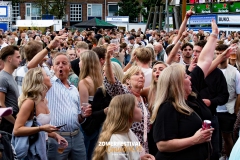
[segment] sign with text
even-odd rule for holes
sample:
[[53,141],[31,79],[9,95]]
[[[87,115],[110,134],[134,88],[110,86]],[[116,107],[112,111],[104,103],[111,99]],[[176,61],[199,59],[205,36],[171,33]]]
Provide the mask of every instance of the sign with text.
[[8,6],[0,6],[0,17],[8,17]]
[[218,15],[217,21],[218,19],[217,24],[240,24],[239,15]]
[[195,7],[193,8],[197,8],[195,10],[195,13],[211,13],[211,4],[195,4]]
[[229,8],[229,12],[240,12],[240,2],[232,2],[234,3],[230,4]]
[[229,4],[227,3],[216,3],[212,5],[212,13],[225,13],[229,12]]
[[203,24],[211,24],[212,19],[216,19],[214,20],[218,19],[216,17],[216,15],[194,15],[190,17],[189,23],[190,25]]
[[107,16],[106,18],[106,22],[115,22],[124,23],[128,23],[129,21],[129,16]]

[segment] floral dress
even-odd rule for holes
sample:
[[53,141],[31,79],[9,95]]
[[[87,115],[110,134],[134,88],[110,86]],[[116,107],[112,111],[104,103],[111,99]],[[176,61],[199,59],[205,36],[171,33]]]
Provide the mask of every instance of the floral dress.
[[[124,85],[115,77],[116,82],[113,84],[109,83],[106,77],[104,77],[104,81],[103,81],[106,88],[107,93],[112,97],[117,96],[115,95],[128,94],[132,94],[130,90]],[[134,122],[131,127],[131,129],[135,134],[145,150],[146,153],[149,153],[148,145],[148,141],[144,142],[144,116],[143,116],[141,121],[142,122]],[[144,108],[142,107],[146,107],[147,113],[147,133],[149,133],[150,129],[150,113],[147,107],[148,105],[147,103],[143,105],[141,101],[140,103],[139,101],[138,106],[141,110],[143,115],[144,115]]]

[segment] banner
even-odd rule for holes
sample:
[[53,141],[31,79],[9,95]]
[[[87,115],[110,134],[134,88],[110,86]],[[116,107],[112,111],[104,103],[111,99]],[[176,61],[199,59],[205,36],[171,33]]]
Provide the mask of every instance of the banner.
[[235,25],[240,24],[240,16],[238,15],[218,15],[217,22],[217,24],[237,24]]
[[216,20],[217,18],[216,19],[216,15],[194,15],[192,16],[191,16],[188,24],[190,25],[203,24],[211,24],[213,18],[214,19]]

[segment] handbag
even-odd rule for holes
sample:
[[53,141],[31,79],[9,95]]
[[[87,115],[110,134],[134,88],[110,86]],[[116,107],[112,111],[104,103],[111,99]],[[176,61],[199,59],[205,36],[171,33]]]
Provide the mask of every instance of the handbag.
[[[29,136],[29,144],[30,146],[36,142],[37,141],[39,137],[39,133],[35,133],[35,134]],[[33,118],[33,122],[31,127],[38,127],[38,124],[36,118],[36,112],[35,101],[34,103],[34,111],[33,109],[34,113]]]

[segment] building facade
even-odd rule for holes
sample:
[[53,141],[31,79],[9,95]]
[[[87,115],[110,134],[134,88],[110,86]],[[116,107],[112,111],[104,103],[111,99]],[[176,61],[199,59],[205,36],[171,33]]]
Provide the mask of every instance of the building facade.
[[[77,23],[88,20],[95,17],[104,20],[106,16],[115,16],[119,8],[117,4],[119,0],[67,0],[67,3],[65,11],[65,15],[62,20],[63,20],[63,25],[66,26],[71,26]],[[38,20],[42,19],[42,13],[41,8],[37,5],[35,4],[33,0],[28,0],[24,3],[16,4],[17,5],[13,6],[14,10],[13,22],[14,24],[14,20],[18,19],[27,20]]]

